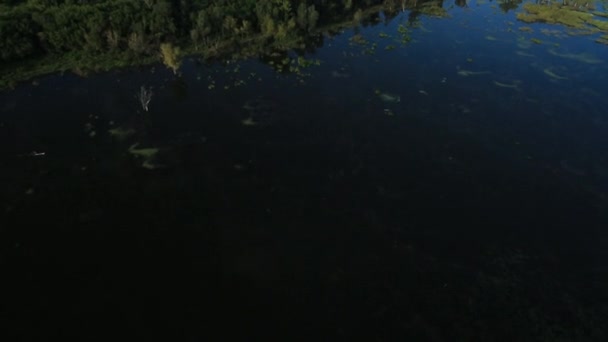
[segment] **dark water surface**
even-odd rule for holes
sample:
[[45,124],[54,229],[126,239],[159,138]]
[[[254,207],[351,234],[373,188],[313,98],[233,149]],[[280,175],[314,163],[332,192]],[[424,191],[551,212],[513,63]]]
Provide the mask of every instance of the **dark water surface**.
[[[325,37],[322,48],[306,55],[300,73],[275,70],[285,57],[294,69],[298,59],[294,51],[253,60],[204,63],[186,58],[179,77],[159,65],[90,76],[55,75],[0,95],[0,184],[2,263],[5,304],[2,320],[10,325],[11,340],[74,338],[87,341],[165,336],[172,340],[241,339],[413,341],[606,341],[608,316],[608,100],[608,46],[597,44],[593,36],[568,36],[565,27],[517,22],[514,11],[504,13],[491,2],[460,7],[444,4],[451,17],[440,19],[403,13],[392,19]],[[141,86],[151,87],[154,94],[146,113],[135,98]],[[528,25],[534,32],[518,30]]]

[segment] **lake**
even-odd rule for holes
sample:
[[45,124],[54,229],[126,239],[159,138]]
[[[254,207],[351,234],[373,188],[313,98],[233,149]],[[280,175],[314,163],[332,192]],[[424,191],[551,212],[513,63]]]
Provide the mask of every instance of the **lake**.
[[[518,20],[524,5],[514,2],[444,2],[439,12],[380,7],[364,25],[344,24],[322,30],[317,39],[298,49],[267,49],[249,58],[222,56],[211,59],[185,56],[176,75],[161,63],[78,76],[69,72],[44,76],[0,93],[0,186],[2,258],[6,301],[3,320],[10,325],[11,340],[79,339],[93,341],[118,336],[140,339],[159,336],[191,342],[221,336],[226,339],[425,341],[606,341],[608,314],[608,149],[608,46],[597,42],[601,35],[578,27]],[[591,3],[599,14],[606,13],[602,3]]]

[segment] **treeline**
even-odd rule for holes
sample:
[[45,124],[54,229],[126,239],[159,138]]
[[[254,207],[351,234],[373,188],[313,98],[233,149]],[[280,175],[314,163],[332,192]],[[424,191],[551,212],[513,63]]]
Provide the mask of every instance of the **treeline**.
[[363,8],[384,2],[379,0],[266,0],[262,1],[254,0],[0,0],[0,61],[7,62],[46,55],[80,51],[91,54],[118,52],[139,55],[150,55],[158,52],[160,44],[168,42],[200,48],[209,46],[225,40],[238,39],[252,35],[258,35],[275,40],[288,40],[315,30],[318,25],[345,18],[356,18]]

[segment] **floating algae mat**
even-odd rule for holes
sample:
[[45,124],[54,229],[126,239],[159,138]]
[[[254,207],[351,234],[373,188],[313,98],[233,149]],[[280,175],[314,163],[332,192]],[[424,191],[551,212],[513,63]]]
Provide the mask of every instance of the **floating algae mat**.
[[516,51],[516,54],[521,56],[528,57],[536,57],[532,54],[530,54],[523,51]]
[[128,152],[132,155],[141,160],[141,167],[148,169],[156,169],[163,166],[156,163],[156,156],[160,150],[157,148],[138,148],[139,143],[135,143],[129,147]]
[[562,24],[570,27],[579,28],[585,28],[588,21],[593,19],[594,15],[590,13],[578,11],[570,8],[557,5],[553,5],[549,6],[545,5],[532,4],[528,3],[523,5],[524,12],[517,14],[517,19],[524,22],[529,23],[540,22],[554,24]]
[[608,21],[597,19],[601,17],[594,13],[577,10],[567,6],[559,5],[543,5],[527,3],[523,5],[524,12],[517,13],[517,19],[527,23],[536,23],[534,22],[553,24],[559,24],[578,29],[585,29],[591,32],[608,32]]
[[380,90],[375,90],[374,92],[383,102],[392,103],[397,103],[401,101],[401,97],[399,95],[395,94],[381,92]]
[[504,83],[496,81],[492,82],[498,87],[504,88],[508,88],[516,90],[519,90],[519,86],[520,82],[516,81],[515,81],[511,84]]
[[565,80],[569,78],[562,76],[558,75],[548,68],[547,68],[543,70],[544,74],[545,74],[554,79],[559,80]]
[[441,2],[437,1],[429,1],[431,2],[424,3],[420,6],[416,8],[416,11],[420,13],[425,14],[432,17],[448,17],[449,15],[446,9],[444,8],[443,7]]
[[135,133],[135,130],[134,130],[130,128],[120,127],[119,127],[108,130],[109,135],[119,140],[123,140],[129,137]]
[[458,75],[466,77],[471,76],[478,75],[482,75],[489,74],[492,72],[488,71],[477,71],[463,70],[459,70],[457,73]]
[[570,53],[561,53],[553,49],[549,49],[548,52],[553,55],[560,57],[577,61],[582,63],[593,64],[600,64],[604,61],[592,55],[585,53],[578,54]]

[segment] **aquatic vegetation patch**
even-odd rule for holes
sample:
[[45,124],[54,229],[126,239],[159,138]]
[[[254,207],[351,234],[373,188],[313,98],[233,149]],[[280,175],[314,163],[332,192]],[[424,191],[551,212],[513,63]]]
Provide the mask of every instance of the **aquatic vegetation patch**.
[[523,6],[525,12],[517,13],[517,19],[527,23],[532,23],[539,22],[553,24],[562,24],[570,27],[579,28],[584,28],[587,22],[595,16],[590,13],[574,10],[570,8],[557,5],[543,5],[528,3]]
[[244,126],[256,126],[257,124],[257,122],[251,117],[249,117],[242,120],[241,119],[241,124]]
[[407,27],[402,24],[400,24],[397,29],[398,33],[400,36],[400,43],[404,45],[411,41],[410,31]]
[[321,65],[321,61],[318,59],[306,59],[305,57],[299,56],[297,60],[297,63],[299,67],[306,68],[312,66],[317,66]]
[[159,149],[157,148],[138,148],[139,144],[140,143],[136,143],[132,145],[131,145],[128,150],[130,154],[135,155],[133,156],[140,157],[146,159],[154,158],[159,151]]
[[37,59],[30,59],[22,61],[8,63],[0,65],[0,90],[8,88],[13,88],[20,82],[41,76],[56,73],[74,72],[83,75],[82,71],[93,72],[101,72],[121,68],[150,64],[158,60],[154,57],[147,57],[135,58],[127,53],[117,52],[90,54],[86,52],[77,51],[75,52],[70,52],[59,55],[50,55]]
[[456,73],[459,75],[465,77],[471,76],[478,75],[490,74],[490,71],[476,71],[464,70],[460,70]]
[[357,34],[348,39],[352,44],[365,45],[366,45],[369,43],[361,34]]
[[589,20],[589,24],[604,32],[608,32],[608,21],[602,20],[592,19],[594,20]]
[[430,16],[440,18],[448,17],[449,15],[447,11],[447,10],[442,7],[442,2],[438,2],[433,1],[425,3],[415,9],[415,11]]
[[[567,34],[561,30],[555,30],[545,29],[541,29],[540,32],[545,35],[553,37],[560,39],[566,38],[570,35]],[[576,33],[577,35],[580,34],[580,31]]]
[[[528,3],[523,6],[524,12],[517,13],[517,19],[523,22],[530,23],[537,23],[558,24],[566,26],[573,29],[582,30],[577,34],[585,34],[601,32],[608,33],[608,21],[603,19],[597,19],[603,17],[607,17],[604,15],[599,15],[597,11],[593,12],[588,12],[584,10],[586,8],[573,7],[566,5],[544,5]],[[569,33],[574,35],[574,32]]]
[[516,50],[516,54],[520,56],[527,57],[535,57],[535,55],[518,50],[517,52]]
[[519,90],[519,86],[520,82],[518,81],[514,81],[513,83],[509,84],[500,82],[495,80],[494,82],[493,80],[494,85],[498,87],[511,89],[518,90]]
[[557,74],[552,71],[551,69],[547,68],[543,70],[544,74],[545,74],[553,79],[560,80],[567,80],[568,78]]
[[108,132],[110,136],[120,141],[124,140],[129,137],[135,133],[135,130],[134,130],[130,128],[126,128],[121,126],[122,127],[118,127],[108,130]]
[[605,12],[595,11],[594,10],[593,14],[600,17],[607,18],[608,18],[608,13]]
[[162,167],[162,165],[156,163],[157,154],[159,153],[160,149],[158,148],[138,148],[139,143],[135,143],[129,147],[128,152],[133,156],[141,161],[140,166],[144,168],[152,170],[152,169],[156,169]]
[[518,48],[523,49],[527,49],[531,47],[532,45],[531,41],[528,40],[524,37],[519,37],[517,40],[517,44]]
[[379,90],[375,90],[375,94],[379,97],[381,101],[388,103],[399,103],[401,100],[400,96],[395,94],[387,93],[383,92]]
[[591,64],[600,64],[604,62],[600,59],[590,54],[586,53],[577,54],[569,53],[561,53],[553,49],[549,49],[548,52],[552,55],[560,57],[577,61],[582,63]]

